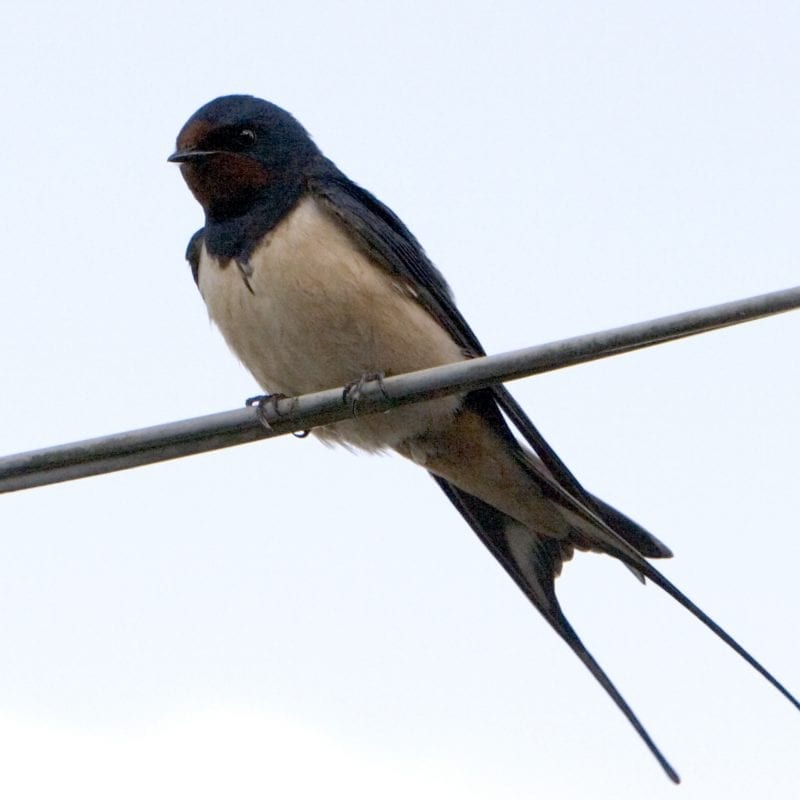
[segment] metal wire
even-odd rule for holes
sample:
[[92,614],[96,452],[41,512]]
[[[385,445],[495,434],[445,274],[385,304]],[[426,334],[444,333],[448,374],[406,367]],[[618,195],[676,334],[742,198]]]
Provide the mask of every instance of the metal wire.
[[365,383],[360,392],[356,410],[341,388],[270,402],[260,408],[249,407],[0,458],[0,494],[149,464],[308,429],[358,415],[385,411],[397,406],[454,393],[462,392],[606,357],[800,308],[800,286],[793,288],[537,346]]

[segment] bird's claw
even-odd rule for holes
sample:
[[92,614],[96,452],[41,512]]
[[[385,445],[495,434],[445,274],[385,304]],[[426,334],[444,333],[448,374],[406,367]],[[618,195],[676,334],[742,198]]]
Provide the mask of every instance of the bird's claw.
[[250,397],[246,401],[246,407],[255,407],[257,417],[263,426],[268,430],[272,430],[272,426],[269,422],[267,414],[267,408],[276,416],[282,416],[277,402],[288,397],[281,393],[273,393]]
[[385,374],[381,372],[365,373],[358,379],[349,383],[344,387],[342,395],[342,401],[350,404],[353,417],[357,416],[357,408],[359,400],[363,397],[365,388],[369,383],[376,382],[384,398],[389,399],[384,384]]
[[[276,416],[282,416],[278,403],[280,400],[287,399],[287,395],[280,393],[274,393],[251,397],[246,400],[246,407],[255,407],[257,416],[262,425],[268,430],[272,430],[267,413],[267,408]],[[310,430],[306,430],[296,431],[291,434],[297,438],[305,438],[310,434]]]

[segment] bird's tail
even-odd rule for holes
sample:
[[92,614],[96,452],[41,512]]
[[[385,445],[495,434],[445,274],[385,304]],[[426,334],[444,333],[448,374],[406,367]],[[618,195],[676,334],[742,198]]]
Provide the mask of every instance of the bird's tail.
[[[560,573],[563,562],[571,556],[573,544],[568,541],[541,536],[505,513],[456,487],[444,479],[434,475],[435,480],[462,514],[478,536],[547,621],[584,664],[626,717],[670,778],[678,784],[679,777],[647,732],[631,708],[584,645],[563,613],[555,593],[555,577]],[[670,551],[649,533],[610,506],[592,497],[596,506],[589,514],[595,517],[597,538],[590,542],[591,549],[601,550],[617,558],[640,577],[649,579],[669,594],[741,656],[800,710],[800,703],[787,689],[737,642],[647,561],[645,557],[669,557]],[[578,548],[591,530],[584,524],[576,534]]]

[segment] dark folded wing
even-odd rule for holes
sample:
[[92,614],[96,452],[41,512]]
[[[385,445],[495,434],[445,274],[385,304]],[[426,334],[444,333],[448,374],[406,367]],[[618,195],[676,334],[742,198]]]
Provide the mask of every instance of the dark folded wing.
[[[432,263],[415,237],[394,213],[369,192],[351,181],[332,164],[325,160],[317,173],[309,178],[308,190],[322,201],[327,209],[374,260],[407,285],[423,306],[450,334],[468,355],[477,356],[485,354],[480,342],[456,306],[451,292],[444,278]],[[671,551],[636,523],[586,491],[550,446],[524,411],[504,386],[500,385],[489,390],[495,400],[487,402],[485,394],[480,401],[488,420],[497,431],[507,435],[508,429],[501,415],[491,411],[499,405],[523,437],[541,458],[551,476],[564,492],[588,507],[624,540],[648,557],[669,557]]]
[[194,233],[187,246],[185,257],[189,264],[195,284],[199,286],[199,273],[200,257],[203,243],[204,233],[204,227]]

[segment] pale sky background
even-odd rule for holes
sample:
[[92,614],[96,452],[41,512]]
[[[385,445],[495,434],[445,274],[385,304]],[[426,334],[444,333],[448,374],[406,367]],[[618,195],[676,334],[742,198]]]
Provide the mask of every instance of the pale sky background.
[[[254,93],[287,107],[305,124],[325,153],[401,215],[449,279],[464,313],[491,353],[792,286],[800,274],[800,4],[785,3],[261,3],[3,3],[0,7],[0,164],[4,287],[0,294],[2,454],[234,408],[258,389],[211,328],[182,254],[203,216],[168,157],[180,126],[197,107],[222,93]],[[7,798],[643,798],[795,798],[800,780],[800,715],[762,679],[654,586],[644,588],[609,559],[580,555],[557,584],[567,614],[684,779],[674,788],[594,680],[544,623],[425,474],[396,458],[356,456],[290,437],[182,461],[0,497],[0,796]],[[676,552],[664,571],[796,693],[800,691],[797,483],[800,313],[517,383],[514,390],[560,454],[589,488],[643,522]]]

